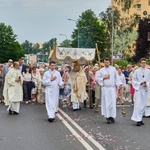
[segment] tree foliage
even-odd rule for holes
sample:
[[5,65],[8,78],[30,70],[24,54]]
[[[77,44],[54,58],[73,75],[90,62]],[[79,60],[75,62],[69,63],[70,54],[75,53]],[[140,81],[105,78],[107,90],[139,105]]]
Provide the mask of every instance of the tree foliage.
[[140,19],[139,23],[138,32],[138,36],[136,46],[136,50],[135,52],[136,56],[135,57],[135,61],[139,61],[140,58],[144,57],[148,58],[150,54],[150,41],[148,41],[148,32],[150,32],[150,19],[146,18],[142,19]]
[[65,40],[60,43],[60,47],[71,47],[71,40],[65,39],[67,40]]
[[24,40],[26,41],[21,44],[21,45],[23,49],[25,54],[38,54],[39,53],[44,54],[49,53],[49,52],[53,47],[53,45],[57,43],[57,39],[56,38],[52,38],[52,39],[48,41],[43,43],[42,47],[40,47],[39,43],[35,43],[35,44],[32,43],[27,40]]
[[56,43],[57,45],[57,39],[55,38],[53,38],[49,40],[50,41],[44,42],[41,46],[39,43],[35,43],[35,44],[28,41],[29,40],[24,40],[26,41],[21,44],[21,45],[23,49],[25,54],[32,54],[30,55],[35,54],[37,55],[37,61],[40,62],[47,62],[50,50],[54,48],[53,47]]
[[126,12],[130,10],[130,9],[133,5],[134,4],[135,4],[139,1],[137,0],[115,0],[113,1],[117,3],[117,4],[122,6],[122,10]]
[[25,54],[32,54],[32,42],[31,44],[28,40],[24,40],[26,41],[21,44],[21,45],[23,49]]
[[79,47],[82,48],[95,48],[95,44],[97,43],[100,53],[101,57],[103,57],[108,54],[109,50],[108,49],[107,34],[106,26],[102,23],[100,23],[98,19],[92,10],[89,9],[82,13],[80,17],[79,15],[79,18],[76,23],[76,30],[75,28],[72,34],[72,47],[78,47],[78,37],[79,39]]
[[55,45],[57,45],[57,39],[55,38],[53,38],[47,42],[46,41],[43,45],[42,51],[44,52],[41,52],[45,54],[47,51],[49,53],[50,50],[53,49],[54,44]]
[[130,63],[126,60],[119,60],[114,64],[116,64],[121,67],[125,67]]
[[7,62],[10,58],[14,60],[15,61],[16,61],[20,58],[24,56],[24,54],[23,50],[18,42],[16,41],[17,35],[15,35],[11,26],[9,24],[8,26],[3,23],[0,23],[0,62],[3,63]]
[[[108,42],[111,44],[112,28],[112,17],[113,17],[114,22],[113,26],[114,24],[113,30],[114,28],[114,48],[115,52],[120,52],[120,51],[124,52],[130,43],[132,39],[131,40],[129,35],[131,34],[138,23],[138,22],[139,15],[136,14],[126,16],[128,15],[121,16],[122,13],[116,8],[118,7],[108,7],[106,11],[99,14],[100,19],[104,22],[106,26],[108,31],[108,35],[107,35],[109,38]],[[112,12],[113,12],[113,16],[112,16]]]

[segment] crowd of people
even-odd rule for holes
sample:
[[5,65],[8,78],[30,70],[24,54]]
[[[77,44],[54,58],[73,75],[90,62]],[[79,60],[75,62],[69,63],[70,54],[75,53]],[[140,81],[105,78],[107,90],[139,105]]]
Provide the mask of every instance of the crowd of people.
[[13,60],[9,59],[7,64],[0,64],[0,103],[5,103],[8,108],[9,114],[19,114],[20,102],[24,101],[26,105],[32,102],[37,102],[41,104],[45,104],[48,116],[48,121],[52,123],[55,119],[55,115],[61,101],[63,107],[72,107],[72,110],[75,111],[81,110],[82,107],[88,107],[96,112],[100,112],[100,103],[101,105],[101,114],[105,117],[108,124],[115,122],[116,115],[116,105],[125,105],[127,100],[133,107],[133,114],[131,118],[134,122],[135,120],[138,127],[139,126],[144,125],[142,118],[143,116],[150,117],[150,71],[147,66],[145,57],[140,60],[140,66],[136,66],[135,64],[130,65],[130,64],[123,68],[117,65],[111,66],[109,58],[105,58],[103,63],[89,66],[82,66],[76,62],[72,65],[66,64],[59,68],[57,67],[56,62],[52,61],[47,65],[42,65],[38,67],[36,63],[29,65],[24,64],[22,58],[17,62],[13,62]]

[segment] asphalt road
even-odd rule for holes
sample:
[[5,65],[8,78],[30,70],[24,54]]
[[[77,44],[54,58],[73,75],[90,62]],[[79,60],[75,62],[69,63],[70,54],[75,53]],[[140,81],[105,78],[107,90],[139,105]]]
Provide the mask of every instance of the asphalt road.
[[[82,150],[91,149],[96,150],[101,148],[96,146],[101,146],[108,150],[150,150],[150,118],[144,118],[145,125],[138,128],[132,120],[131,122],[132,107],[126,108],[127,112],[127,117],[122,117],[121,108],[117,108],[117,116],[115,124],[106,124],[105,118],[98,113],[95,113],[94,110],[87,108],[79,111],[73,112],[71,108],[67,107],[65,108],[61,108],[60,112],[57,114],[56,121],[50,124],[47,120],[47,116],[45,108],[45,105],[32,104],[26,105],[22,103],[19,115],[8,115],[7,109],[2,103],[0,106],[0,150]],[[79,131],[79,127],[75,126],[75,124],[79,125],[83,131]],[[68,119],[64,114],[68,115],[72,120]],[[88,135],[83,132],[85,131]],[[96,144],[98,143],[101,145]]]

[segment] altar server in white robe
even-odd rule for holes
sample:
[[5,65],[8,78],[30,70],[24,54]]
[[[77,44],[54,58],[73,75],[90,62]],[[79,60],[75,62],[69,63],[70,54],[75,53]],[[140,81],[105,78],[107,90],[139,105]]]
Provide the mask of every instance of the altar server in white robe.
[[142,118],[144,114],[146,108],[148,96],[148,92],[150,88],[150,70],[146,68],[146,60],[145,58],[141,58],[140,61],[140,65],[141,67],[136,70],[133,75],[132,84],[133,88],[135,89],[134,100],[134,108],[133,113],[131,118],[132,120],[137,122],[137,126],[145,125],[144,124],[142,120]]
[[45,96],[46,108],[48,116],[48,120],[49,122],[53,122],[55,119],[55,113],[58,105],[59,95],[59,86],[62,86],[63,84],[62,79],[60,74],[56,69],[55,71],[56,65],[57,64],[53,61],[52,60],[49,64],[49,67],[50,69],[44,73],[43,80],[43,84],[45,87]]
[[7,74],[6,74],[4,87],[3,94],[5,99],[4,101],[6,106],[8,106],[8,107],[7,111],[8,110],[10,115],[13,114],[14,114],[18,115],[19,113],[20,107],[20,103],[23,99],[23,92],[22,88],[23,78],[20,70],[19,69],[19,64],[18,62],[14,62],[13,67],[13,68],[9,70]]
[[115,67],[110,66],[110,60],[109,58],[105,58],[104,63],[104,67],[100,69],[100,70],[96,72],[96,80],[101,86],[101,114],[105,116],[107,121],[107,124],[113,123],[115,122],[116,114],[116,86],[117,88],[121,87],[122,84]]
[[147,104],[144,115],[145,117],[150,118],[150,89],[148,92]]

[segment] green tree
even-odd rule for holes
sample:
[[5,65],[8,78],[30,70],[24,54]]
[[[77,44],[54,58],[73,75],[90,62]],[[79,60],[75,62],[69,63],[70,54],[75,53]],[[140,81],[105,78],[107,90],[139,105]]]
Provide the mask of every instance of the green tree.
[[0,62],[3,63],[7,62],[10,58],[14,60],[15,61],[16,61],[20,58],[24,56],[24,52],[20,44],[16,41],[17,35],[15,35],[11,26],[9,24],[8,26],[3,23],[0,23]]
[[[133,39],[130,37],[133,33],[134,29],[138,23],[139,17],[139,15],[135,14],[127,16],[122,16],[120,11],[115,7],[109,7],[105,12],[101,12],[99,16],[101,20],[105,23],[106,26],[108,31],[108,36],[107,34],[109,40],[108,40],[111,45],[112,28],[112,16],[114,19],[114,51],[118,53],[119,52],[124,53],[124,52],[128,47],[131,43]],[[113,17],[112,14],[112,10],[113,12]]]
[[[82,13],[80,17],[79,15],[79,18],[76,23],[76,29],[74,29],[74,30],[71,37],[72,37],[72,47],[78,47],[78,44],[80,48],[95,48],[95,44],[97,43],[98,47],[99,48],[101,57],[102,57],[106,56],[108,52],[108,48],[107,35],[106,26],[102,23],[100,23],[98,19],[94,13],[91,9],[89,9]],[[78,37],[79,39],[79,44],[78,41]]]
[[140,58],[144,57],[149,58],[150,52],[150,41],[148,41],[148,32],[150,32],[150,19],[148,18],[143,18],[145,19],[140,19],[139,23],[138,32],[138,36],[136,45],[135,56],[135,61],[138,62]]
[[33,52],[32,45],[33,44],[28,41],[29,40],[24,40],[26,41],[21,44],[21,45],[23,49],[25,54],[32,54]]
[[46,41],[43,45],[42,52],[43,54],[48,53],[49,53],[50,50],[53,49],[54,44],[55,45],[57,45],[57,39],[55,38],[53,38],[47,42]]
[[65,40],[60,43],[60,47],[71,47],[71,41],[67,39]]
[[130,8],[134,5],[132,4],[137,4],[139,0],[114,0],[118,5],[122,6],[122,10],[126,12],[130,10]]
[[[108,32],[105,33],[107,33],[108,41],[106,41],[110,44],[108,45],[111,46],[111,42],[112,28],[112,8],[110,7],[109,6],[106,10],[106,11],[101,12],[99,15],[99,16],[101,20],[105,25],[107,29]],[[120,13],[118,9],[116,8],[114,8],[114,17],[113,15],[114,19],[114,30],[117,30],[118,29],[118,25],[120,21]]]
[[39,53],[41,50],[38,43],[34,44],[32,47],[34,55],[35,54]]

